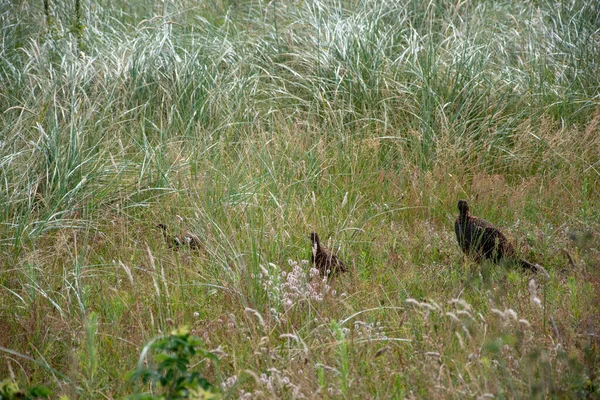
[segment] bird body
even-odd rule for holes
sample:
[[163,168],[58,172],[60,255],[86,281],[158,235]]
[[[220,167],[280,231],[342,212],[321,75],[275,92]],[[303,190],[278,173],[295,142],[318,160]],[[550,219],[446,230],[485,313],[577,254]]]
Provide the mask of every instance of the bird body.
[[175,235],[171,236],[168,231],[168,227],[164,224],[161,223],[156,226],[161,229],[166,242],[170,248],[176,249],[182,247],[188,247],[193,250],[197,250],[201,248],[201,242],[199,238],[195,235],[189,232],[181,235]]
[[499,262],[502,258],[511,257],[514,253],[514,248],[503,233],[493,225],[487,221],[477,217],[471,216],[469,212],[469,207],[466,201],[460,200],[458,204],[459,214],[455,222],[455,232],[459,245],[464,253],[478,261],[482,259],[490,259],[494,262]]
[[322,276],[326,277],[333,276],[339,273],[347,271],[347,268],[341,260],[328,249],[320,243],[319,235],[315,232],[311,232],[310,237],[312,244],[312,251],[311,262],[319,271]]
[[455,232],[458,243],[464,253],[479,262],[483,259],[487,259],[498,264],[501,260],[510,259],[514,259],[521,267],[533,270],[533,271],[547,273],[541,266],[516,257],[515,247],[501,231],[489,222],[481,218],[470,215],[468,203],[464,200],[460,200],[458,203],[459,214],[455,222]]

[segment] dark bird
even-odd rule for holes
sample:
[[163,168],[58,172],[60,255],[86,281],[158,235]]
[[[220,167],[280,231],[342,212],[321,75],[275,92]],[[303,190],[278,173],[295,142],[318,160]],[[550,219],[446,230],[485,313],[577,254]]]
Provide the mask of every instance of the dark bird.
[[201,248],[201,242],[199,238],[195,235],[189,232],[181,235],[170,235],[168,229],[167,225],[161,223],[156,225],[157,227],[161,229],[166,242],[170,248],[176,249],[182,247],[189,247],[190,249],[197,250]]
[[500,230],[486,220],[470,215],[468,203],[464,200],[459,200],[458,204],[459,214],[455,223],[455,231],[458,243],[464,253],[478,262],[484,259],[488,259],[495,263],[499,263],[502,259],[513,259],[522,267],[536,272],[540,272],[546,276],[548,275],[544,268],[536,264],[533,264],[523,259],[517,258],[514,246]]
[[341,260],[328,249],[321,244],[318,234],[316,232],[312,232],[309,237],[310,237],[312,244],[312,251],[311,262],[319,271],[322,277],[323,276],[331,277],[341,272],[346,272],[347,268]]

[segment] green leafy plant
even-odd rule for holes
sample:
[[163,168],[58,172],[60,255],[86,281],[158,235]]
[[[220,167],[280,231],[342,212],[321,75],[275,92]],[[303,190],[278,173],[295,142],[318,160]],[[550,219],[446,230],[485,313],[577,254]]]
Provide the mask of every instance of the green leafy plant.
[[42,385],[38,385],[30,387],[26,389],[20,389],[17,383],[12,381],[9,379],[4,379],[0,384],[0,400],[10,400],[17,399],[24,400],[31,399],[48,398],[52,392],[46,387]]
[[[189,365],[193,357],[198,356],[206,358],[218,365],[219,361],[217,356],[203,348],[203,342],[197,337],[190,334],[188,328],[184,327],[172,332],[170,335],[155,340],[146,345],[142,352],[137,370],[133,371],[130,375],[130,379],[141,379],[143,383],[149,383],[158,387],[164,394],[156,395],[148,393],[130,395],[126,398],[132,400],[149,399],[212,399],[220,397],[215,387],[198,372],[189,371]],[[142,367],[142,362],[150,350],[159,353],[154,356],[154,365],[147,367]]]

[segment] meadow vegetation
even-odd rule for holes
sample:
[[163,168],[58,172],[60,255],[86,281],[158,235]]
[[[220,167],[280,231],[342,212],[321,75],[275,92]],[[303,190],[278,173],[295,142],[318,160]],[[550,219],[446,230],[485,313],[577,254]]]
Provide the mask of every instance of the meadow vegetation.
[[[116,1],[45,1],[0,2],[0,376],[24,385],[40,383],[69,398],[118,398],[153,388],[127,379],[147,342],[185,325],[203,341],[201,354],[216,355],[218,363],[195,353],[189,364],[224,398],[588,398],[600,397],[600,1],[588,1],[312,0]],[[452,229],[460,198],[468,199],[473,213],[495,223],[516,240],[520,254],[548,269],[549,281],[510,265],[476,264],[462,256]],[[348,273],[324,283],[310,267],[310,232],[315,230],[349,267]],[[202,249],[172,251],[156,224],[165,223],[174,234],[189,230],[202,239]]]

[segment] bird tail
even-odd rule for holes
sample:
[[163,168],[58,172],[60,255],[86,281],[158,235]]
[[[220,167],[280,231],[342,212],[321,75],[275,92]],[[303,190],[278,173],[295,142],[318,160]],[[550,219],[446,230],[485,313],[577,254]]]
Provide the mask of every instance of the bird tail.
[[520,258],[519,262],[520,266],[524,268],[528,269],[536,273],[538,273],[544,276],[544,278],[549,279],[549,275],[545,268],[538,264],[534,264],[526,260]]

